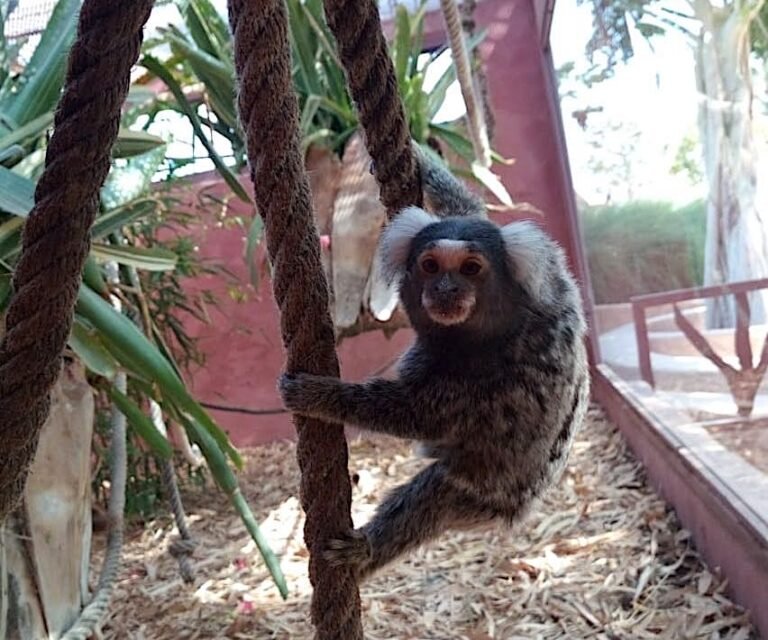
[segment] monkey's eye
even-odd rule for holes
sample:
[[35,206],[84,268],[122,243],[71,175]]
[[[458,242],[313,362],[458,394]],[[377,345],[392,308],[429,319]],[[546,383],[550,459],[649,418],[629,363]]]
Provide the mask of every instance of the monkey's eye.
[[482,269],[481,263],[475,260],[467,260],[461,265],[460,270],[460,274],[467,276],[473,276],[478,274]]
[[426,258],[421,261],[421,268],[425,273],[430,274],[434,274],[438,273],[439,269],[439,263],[433,258]]

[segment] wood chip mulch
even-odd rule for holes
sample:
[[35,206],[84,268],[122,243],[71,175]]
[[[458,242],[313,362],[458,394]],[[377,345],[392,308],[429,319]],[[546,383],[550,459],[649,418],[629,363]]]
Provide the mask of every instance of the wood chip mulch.
[[[577,439],[564,480],[523,523],[511,531],[495,526],[472,532],[446,535],[379,574],[361,588],[367,640],[463,639],[467,640],[594,639],[759,639],[745,612],[727,597],[725,580],[706,568],[672,510],[648,487],[642,467],[628,451],[619,433],[595,408]],[[312,639],[308,616],[310,588],[306,572],[307,554],[302,541],[303,518],[297,499],[298,482],[293,443],[279,443],[244,451],[247,467],[239,481],[274,549],[279,553],[292,595],[282,602],[244,528],[220,493],[211,487],[186,490],[185,499],[191,530],[200,544],[192,560],[197,582],[185,586],[167,549],[176,532],[169,518],[159,518],[127,537],[123,566],[103,633],[105,640],[256,639]],[[365,522],[385,491],[413,475],[425,462],[414,457],[408,444],[388,438],[364,437],[350,443],[350,469],[358,479],[352,499],[355,523]]]

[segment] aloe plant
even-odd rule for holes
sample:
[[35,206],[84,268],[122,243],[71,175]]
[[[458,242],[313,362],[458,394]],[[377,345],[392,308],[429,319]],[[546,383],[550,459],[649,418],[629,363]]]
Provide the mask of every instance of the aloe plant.
[[[245,146],[234,108],[236,91],[230,34],[224,19],[209,0],[173,0],[184,20],[184,30],[173,25],[160,30],[161,39],[146,43],[142,63],[150,75],[162,79],[173,95],[173,101],[161,97],[152,109],[171,108],[186,116],[222,176],[238,195],[245,200],[233,173],[243,166]],[[305,148],[313,144],[328,146],[341,155],[348,139],[359,127],[359,120],[348,93],[343,69],[336,53],[334,39],[324,20],[322,0],[287,0],[294,86],[299,99],[301,140]],[[446,99],[446,92],[455,79],[455,70],[452,64],[446,66],[430,89],[424,90],[425,74],[440,52],[424,54],[422,50],[426,4],[422,2],[418,11],[411,13],[401,5],[397,7],[394,36],[390,48],[401,98],[403,102],[412,138],[428,150],[427,142],[435,142],[449,148],[466,163],[467,167],[451,166],[453,170],[483,184],[505,204],[512,204],[498,177],[476,165],[471,141],[462,131],[462,122],[437,122],[435,118]],[[221,135],[231,143],[235,156],[233,166],[228,166],[213,148],[211,130]],[[471,52],[485,37],[482,31],[467,43]],[[170,47],[171,55],[161,59],[158,53],[160,45]],[[201,116],[198,108],[204,102],[213,118]],[[495,162],[506,162],[497,152],[491,156]]]
[[[259,531],[250,508],[239,491],[231,465],[241,468],[242,460],[224,432],[186,388],[180,370],[156,326],[145,333],[109,303],[110,289],[102,271],[103,263],[114,262],[144,271],[173,270],[178,256],[164,248],[135,246],[116,240],[137,221],[161,214],[164,200],[150,191],[151,179],[164,159],[165,143],[161,138],[125,127],[120,130],[113,154],[115,161],[101,193],[101,207],[92,231],[92,248],[84,270],[69,346],[100,382],[141,439],[160,457],[169,457],[168,441],[145,416],[140,404],[149,399],[156,401],[166,414],[184,426],[191,440],[199,445],[213,477],[232,502],[258,546],[283,597],[288,592],[276,558]],[[76,19],[80,4],[78,0],[59,0],[29,64],[17,78],[6,71],[11,54],[5,41],[0,39],[0,60],[4,61],[0,85],[0,315],[11,300],[11,276],[21,249],[21,228],[33,204],[35,181],[42,171],[47,134],[62,87],[67,52],[74,38]],[[131,394],[123,393],[112,384],[120,370],[129,374]]]

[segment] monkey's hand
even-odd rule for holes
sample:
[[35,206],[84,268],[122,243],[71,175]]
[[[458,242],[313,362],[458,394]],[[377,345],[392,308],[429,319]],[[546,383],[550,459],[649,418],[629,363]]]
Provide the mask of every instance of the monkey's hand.
[[312,417],[325,417],[327,408],[334,405],[334,398],[338,397],[342,384],[340,380],[332,377],[300,373],[296,374],[284,374],[279,378],[278,389],[282,397],[285,407],[293,412]]

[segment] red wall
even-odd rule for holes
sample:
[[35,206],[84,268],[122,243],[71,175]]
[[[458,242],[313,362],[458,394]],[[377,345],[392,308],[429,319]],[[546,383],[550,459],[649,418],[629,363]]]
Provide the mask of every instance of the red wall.
[[[586,283],[570,179],[565,156],[559,111],[555,97],[549,53],[540,46],[546,40],[532,0],[484,0],[477,5],[478,28],[487,28],[488,34],[481,51],[486,67],[497,125],[493,146],[505,157],[517,158],[515,165],[495,167],[515,201],[531,203],[545,213],[544,226],[565,247],[577,276]],[[268,281],[244,304],[228,299],[223,282],[207,276],[189,287],[201,286],[219,291],[221,305],[211,312],[212,325],[189,323],[190,334],[198,336],[208,359],[205,367],[195,372],[191,383],[198,398],[203,401],[259,409],[280,407],[274,382],[282,367],[282,353],[277,316]],[[401,330],[390,341],[378,332],[346,340],[339,350],[344,378],[360,379],[383,366],[407,346],[411,333]],[[288,415],[255,416],[214,410],[210,411],[238,445],[251,445],[294,435]],[[221,262],[248,282],[243,257],[244,243],[242,229],[206,224],[199,229],[201,255]],[[444,41],[441,13],[428,16],[428,43]],[[227,191],[221,184],[213,184],[221,195]],[[199,179],[210,185],[216,179],[209,176]],[[501,223],[513,217],[506,214],[496,217]]]
[[[236,276],[248,299],[240,302],[228,294],[228,282],[216,274],[185,281],[185,288],[190,292],[206,289],[215,292],[218,305],[208,307],[209,324],[191,320],[184,323],[189,335],[199,339],[199,346],[206,355],[205,366],[194,369],[189,381],[198,400],[214,404],[242,407],[257,410],[281,408],[281,401],[276,390],[276,379],[282,370],[283,354],[277,310],[272,296],[270,280],[263,278],[257,291],[250,285],[244,258],[244,231],[239,225],[221,225],[216,219],[202,220],[192,231],[198,242],[200,257],[225,267]],[[410,332],[401,330],[389,341],[381,333],[372,333],[345,340],[338,351],[344,376],[350,380],[361,379],[387,365],[409,344]],[[246,446],[294,436],[289,414],[253,415],[209,409],[210,413],[231,436],[237,446]],[[215,175],[197,176],[194,189],[215,197],[226,197],[230,193],[228,187]],[[232,198],[228,216],[243,216],[247,221],[251,216],[249,206]],[[250,191],[250,182],[245,172],[241,179]]]

